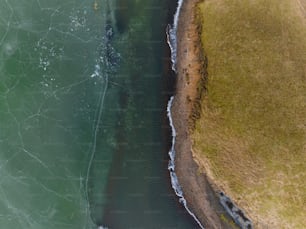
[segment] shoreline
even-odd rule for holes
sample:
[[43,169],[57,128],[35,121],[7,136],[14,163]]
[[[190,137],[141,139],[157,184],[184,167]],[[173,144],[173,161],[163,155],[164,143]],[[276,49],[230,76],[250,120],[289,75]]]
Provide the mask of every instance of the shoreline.
[[[187,203],[188,208],[193,212],[205,228],[239,228],[240,223],[234,224],[228,214],[224,212],[224,208],[220,206],[219,189],[216,184],[221,185],[214,180],[209,170],[203,172],[206,162],[201,159],[198,155],[194,153],[192,147],[194,142],[191,138],[194,128],[194,121],[199,118],[199,109],[201,97],[206,90],[204,84],[207,78],[206,69],[207,62],[202,48],[201,35],[201,25],[199,21],[200,14],[198,13],[197,4],[204,0],[185,0],[181,9],[178,25],[177,38],[177,51],[176,68],[177,78],[175,96],[173,101],[172,112],[173,124],[176,131],[176,141],[174,147],[176,152],[175,165],[177,178]],[[241,205],[242,210],[235,206],[238,210],[239,214],[244,221],[248,223],[242,225],[252,225],[252,220],[256,227],[260,224],[267,225],[263,219],[267,219],[264,214],[261,219],[257,214],[251,214],[250,210]],[[303,19],[305,18],[306,0],[297,0],[297,4],[293,6],[296,11],[291,12]],[[249,218],[245,216],[241,216],[241,212],[246,212]],[[232,196],[233,201],[239,203],[239,201]],[[197,138],[201,140],[202,134]],[[291,15],[288,13],[287,18]],[[269,223],[274,222],[272,219]]]
[[193,110],[202,91],[198,87],[200,81],[204,80],[205,73],[203,69],[205,66],[202,51],[201,42],[199,34],[199,26],[196,20],[195,7],[200,0],[185,0],[182,4],[179,15],[176,40],[177,38],[176,69],[177,77],[175,94],[171,108],[173,124],[176,132],[174,148],[176,153],[175,159],[175,171],[181,188],[187,203],[186,209],[191,211],[205,228],[237,228],[229,217],[219,201],[218,194],[209,182],[205,174],[200,171],[192,152],[192,143],[190,137],[190,129],[191,119],[196,118]]

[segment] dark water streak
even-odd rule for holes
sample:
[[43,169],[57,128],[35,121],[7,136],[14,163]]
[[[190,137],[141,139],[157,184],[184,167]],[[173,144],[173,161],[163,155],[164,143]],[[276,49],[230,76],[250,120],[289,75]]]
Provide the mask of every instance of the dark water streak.
[[[171,145],[171,131],[166,110],[168,100],[175,90],[175,82],[176,78],[174,73],[171,69],[170,49],[166,41],[166,33],[164,32],[161,38],[156,37],[157,41],[162,40],[161,51],[155,51],[156,59],[160,58],[161,53],[163,58],[159,62],[161,65],[161,75],[156,78],[161,77],[160,83],[161,107],[156,118],[161,120],[159,133],[162,137],[158,143],[148,143],[149,145],[160,144],[164,150],[153,157],[152,164],[158,162],[158,169],[163,170],[158,177],[149,177],[148,179],[164,180],[160,185],[166,185],[162,194],[169,205],[174,205],[168,210],[174,211],[170,213],[166,222],[161,219],[167,218],[167,215],[161,217],[150,216],[149,218],[158,220],[160,218],[160,222],[151,222],[142,221],[142,215],[137,215],[134,211],[143,211],[143,206],[146,202],[135,208],[133,206],[125,208],[120,208],[116,199],[124,195],[132,195],[118,190],[124,188],[121,183],[130,179],[130,176],[124,174],[124,165],[130,162],[126,151],[129,147],[129,141],[127,135],[131,134],[131,131],[124,128],[127,124],[124,120],[124,113],[120,119],[120,130],[117,131],[117,146],[114,154],[111,168],[108,179],[107,190],[105,195],[109,197],[108,203],[104,209],[103,221],[97,223],[106,225],[112,228],[127,228],[135,226],[142,228],[158,228],[157,224],[161,227],[180,228],[198,228],[198,226],[186,211],[182,205],[178,202],[171,186],[169,173],[167,169],[169,158],[167,153]],[[118,11],[117,23],[119,34],[127,30],[129,20],[126,9],[127,5],[126,1],[119,1],[120,5]],[[134,197],[142,198],[143,200],[148,199],[153,203],[156,193],[149,191],[147,187],[143,183],[142,189],[134,193]],[[167,20],[162,27],[165,32],[167,25],[173,23],[173,16],[177,6],[176,1],[169,1],[168,6]],[[128,105],[129,96],[133,96],[129,92],[123,91],[120,95],[120,109],[126,110]],[[139,107],[143,106],[144,101],[140,96],[145,96],[142,91],[146,89],[137,89],[138,85],[134,84],[132,91],[139,92],[138,99]],[[151,213],[149,208],[147,214],[165,214],[162,209],[156,211],[156,207]],[[135,74],[132,77],[132,81],[138,82],[143,75]],[[146,48],[141,47],[141,50],[135,51],[139,53],[146,53]],[[147,164],[152,162],[139,160],[139,163]],[[137,127],[134,127],[133,131],[137,136]],[[144,180],[138,182],[149,182]],[[175,220],[170,219],[174,216]],[[143,173],[140,169],[139,173]],[[143,165],[144,169],[147,166]],[[131,199],[131,196],[126,197]],[[161,200],[156,199],[157,202]]]

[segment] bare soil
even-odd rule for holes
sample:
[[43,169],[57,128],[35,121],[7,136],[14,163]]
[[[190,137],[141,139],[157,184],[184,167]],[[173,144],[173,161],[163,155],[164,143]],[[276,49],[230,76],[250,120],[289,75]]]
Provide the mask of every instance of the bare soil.
[[201,56],[202,51],[199,30],[199,26],[196,20],[196,5],[199,0],[185,0],[180,13],[178,28],[177,72],[178,71],[177,77],[176,92],[172,108],[174,125],[177,132],[176,145],[175,144],[176,156],[176,172],[189,208],[197,217],[205,228],[209,229],[214,228],[219,229],[236,228],[233,222],[227,216],[222,206],[220,205],[218,196],[209,183],[205,174],[200,171],[198,166],[194,159],[192,152],[192,147],[190,136],[190,125],[192,118],[193,109],[198,96],[198,86],[203,74],[203,60]]

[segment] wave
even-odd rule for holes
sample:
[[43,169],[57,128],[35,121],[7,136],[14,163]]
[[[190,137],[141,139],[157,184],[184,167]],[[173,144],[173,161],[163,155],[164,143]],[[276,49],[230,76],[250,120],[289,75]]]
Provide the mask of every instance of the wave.
[[205,229],[204,228],[198,219],[187,206],[187,202],[183,195],[183,192],[178,180],[177,176],[175,172],[175,150],[174,146],[175,146],[176,135],[176,131],[173,122],[171,111],[172,104],[173,102],[174,96],[172,96],[169,101],[167,107],[167,114],[172,131],[172,145],[170,150],[169,153],[170,161],[169,159],[168,170],[170,171],[171,183],[172,187],[179,198],[179,202],[184,205],[184,206],[187,211],[194,219],[197,222],[201,229]]
[[99,225],[98,229],[108,229],[108,227],[100,226]]
[[[174,189],[175,193],[179,198],[179,202],[184,205],[184,206],[187,211],[194,219],[197,222],[201,229],[205,229],[201,223],[191,210],[188,208],[186,199],[184,197],[183,192],[178,180],[177,176],[175,172],[175,149],[176,131],[173,122],[171,111],[172,104],[173,102],[174,96],[172,96],[169,101],[167,107],[167,114],[171,128],[172,132],[172,145],[169,153],[170,161],[169,159],[168,169],[170,173],[171,181],[172,188]],[[177,29],[180,11],[184,0],[178,0],[177,10],[174,16],[174,20],[173,25],[168,25],[166,30],[167,38],[167,42],[169,46],[171,51],[171,55],[172,69],[177,74],[176,62],[177,64]]]
[[169,46],[171,51],[171,55],[172,69],[174,72],[177,72],[176,66],[177,52],[177,29],[180,11],[183,3],[183,0],[178,0],[178,3],[175,15],[174,16],[173,26],[168,24],[166,31],[167,37],[167,42]]

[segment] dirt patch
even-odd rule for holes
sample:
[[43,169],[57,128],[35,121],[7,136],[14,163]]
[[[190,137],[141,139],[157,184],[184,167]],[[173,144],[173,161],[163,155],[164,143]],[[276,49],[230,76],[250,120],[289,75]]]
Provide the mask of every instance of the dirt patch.
[[184,193],[188,206],[206,228],[236,228],[226,214],[223,208],[219,202],[219,199],[216,193],[212,188],[207,179],[205,174],[200,171],[197,164],[194,159],[192,154],[190,134],[194,119],[198,117],[195,107],[199,106],[199,98],[205,89],[202,87],[205,74],[203,67],[205,67],[205,61],[201,47],[200,34],[201,28],[197,22],[196,5],[199,1],[197,0],[185,0],[180,13],[177,38],[178,38],[177,63],[177,79],[176,92],[172,108],[173,119],[177,134],[175,149],[176,151],[176,172]]

